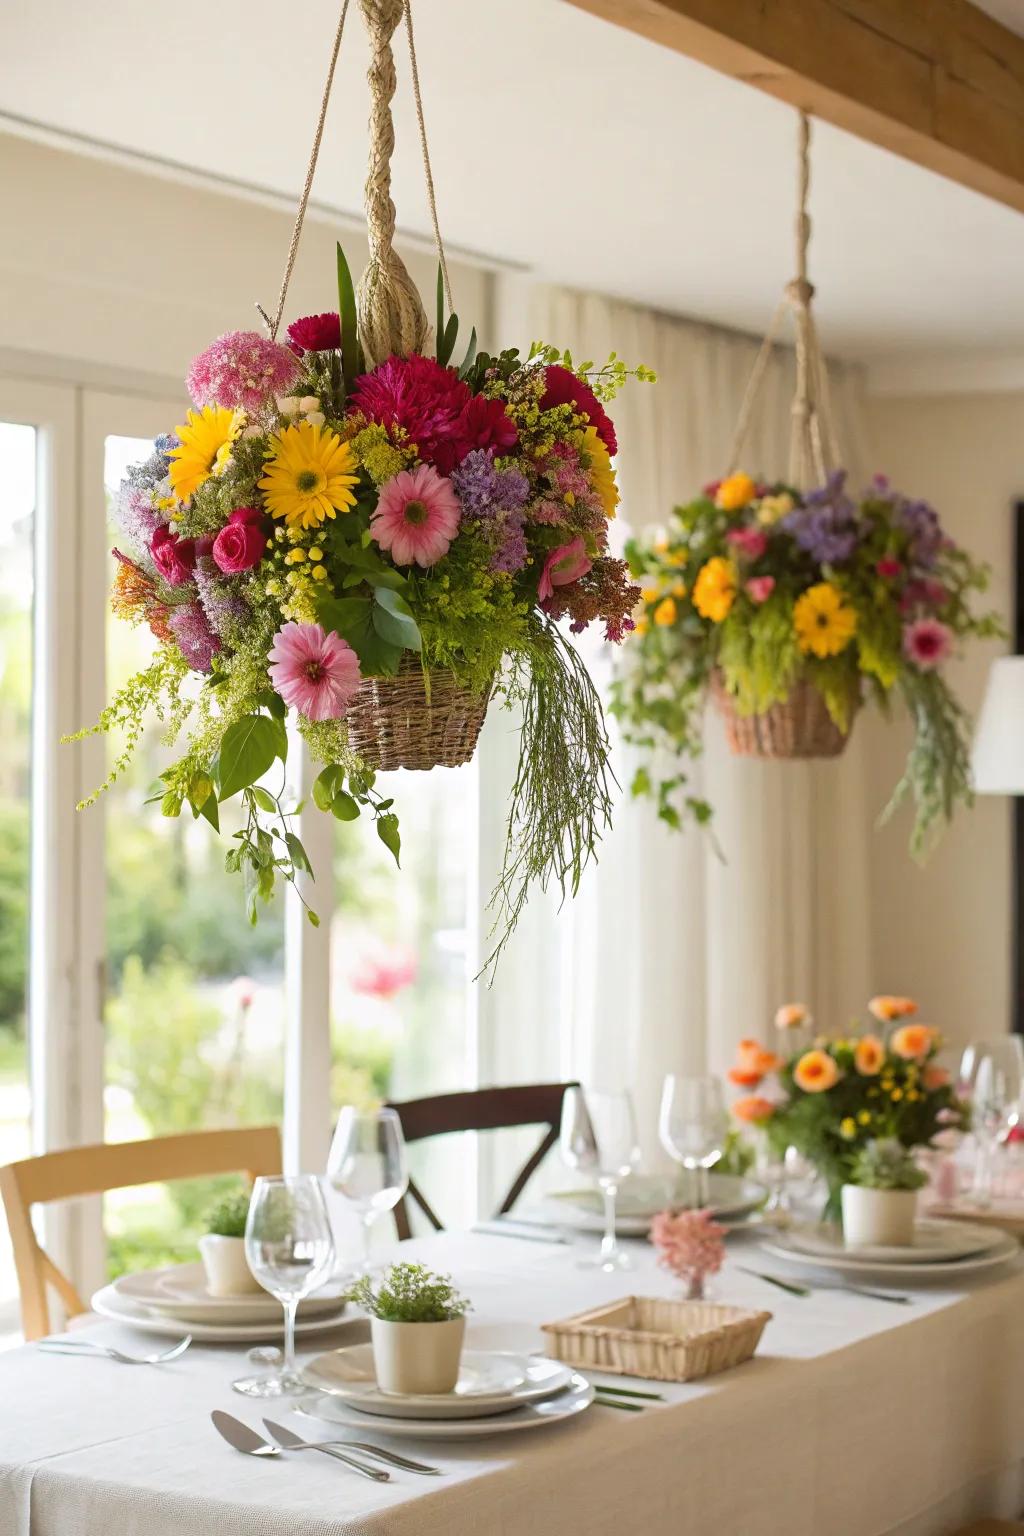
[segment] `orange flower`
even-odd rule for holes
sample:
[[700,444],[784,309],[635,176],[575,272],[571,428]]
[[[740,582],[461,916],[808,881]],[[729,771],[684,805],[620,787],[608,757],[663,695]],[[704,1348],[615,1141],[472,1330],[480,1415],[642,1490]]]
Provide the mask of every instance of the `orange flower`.
[[730,1068],[727,1074],[728,1078],[735,1086],[751,1088],[757,1087],[762,1079],[763,1073],[755,1069],[746,1069],[738,1067]]
[[881,1022],[887,1023],[911,1016],[917,1012],[918,1004],[912,999],[908,997],[881,995],[870,1000],[868,1008],[872,1015]]
[[756,494],[756,486],[754,481],[747,473],[739,472],[728,476],[719,483],[715,496],[715,504],[719,509],[729,511],[738,511],[750,502]]
[[797,1028],[810,1023],[810,1012],[806,1005],[799,1003],[791,1003],[780,1006],[775,1016],[775,1027],[781,1030],[788,1030]]
[[886,1053],[885,1044],[875,1035],[866,1035],[857,1041],[854,1054],[855,1066],[858,1073],[863,1076],[874,1076],[879,1072],[884,1061]]
[[931,1065],[926,1068],[922,1076],[923,1087],[928,1091],[935,1091],[948,1085],[951,1080],[950,1073],[945,1069],[936,1065]]
[[794,1071],[794,1081],[803,1091],[811,1093],[827,1091],[837,1082],[839,1075],[837,1064],[828,1052],[818,1049],[812,1049],[801,1056]]
[[735,1101],[732,1107],[732,1113],[738,1119],[746,1123],[761,1124],[770,1119],[774,1112],[775,1107],[771,1100],[759,1095],[751,1094]]
[[738,1042],[736,1050],[736,1069],[742,1072],[760,1072],[760,1061],[765,1052],[761,1042],[752,1038],[745,1038]]
[[891,1044],[892,1051],[904,1060],[913,1061],[922,1059],[928,1055],[934,1041],[934,1032],[931,1027],[922,1023],[903,1025],[892,1037]]

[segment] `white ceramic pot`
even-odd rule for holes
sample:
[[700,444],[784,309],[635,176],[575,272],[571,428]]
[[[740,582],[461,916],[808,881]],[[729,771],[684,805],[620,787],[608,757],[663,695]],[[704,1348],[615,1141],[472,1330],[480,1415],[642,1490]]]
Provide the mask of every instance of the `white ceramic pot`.
[[841,1192],[844,1244],[850,1248],[869,1246],[909,1246],[913,1245],[917,1203],[917,1190],[885,1190],[845,1184]]
[[225,1297],[261,1293],[263,1289],[251,1273],[246,1259],[244,1239],[216,1234],[206,1234],[199,1238],[199,1248],[210,1294],[217,1297]]
[[376,1379],[381,1390],[386,1392],[426,1394],[445,1393],[453,1390],[457,1381],[465,1331],[465,1317],[459,1317],[445,1322],[393,1322],[371,1317],[371,1333]]

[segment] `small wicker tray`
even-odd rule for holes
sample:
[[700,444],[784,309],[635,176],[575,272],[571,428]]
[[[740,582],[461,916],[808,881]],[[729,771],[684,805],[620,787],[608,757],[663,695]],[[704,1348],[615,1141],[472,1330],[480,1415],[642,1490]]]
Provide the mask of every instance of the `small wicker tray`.
[[620,1301],[543,1327],[552,1354],[569,1365],[664,1381],[686,1381],[713,1374],[746,1361],[753,1355],[772,1313],[697,1301],[680,1301],[630,1296]]

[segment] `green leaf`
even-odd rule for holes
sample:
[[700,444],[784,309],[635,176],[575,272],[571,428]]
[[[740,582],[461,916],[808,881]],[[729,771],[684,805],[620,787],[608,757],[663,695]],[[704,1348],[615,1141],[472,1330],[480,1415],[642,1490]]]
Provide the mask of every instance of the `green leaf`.
[[401,842],[398,817],[392,812],[377,818],[377,832],[380,839],[394,856],[396,864],[400,867],[400,858]]
[[336,794],[331,804],[332,814],[341,821],[349,822],[358,818],[360,811],[357,801],[350,795],[342,791]]
[[285,839],[287,848],[294,867],[301,870],[313,878],[313,871],[307,855],[301,841],[295,833],[288,832]]
[[320,920],[318,914],[311,909],[307,908],[306,911],[306,915],[307,919],[314,928],[319,928],[320,924]]
[[205,802],[200,806],[198,814],[205,818],[219,834],[220,829],[217,799],[215,793],[211,793]]
[[400,593],[390,588],[382,587],[376,590],[372,614],[372,622],[377,633],[382,639],[391,644],[418,651],[423,647],[419,629],[408,603]]
[[222,738],[218,769],[218,797],[221,802],[254,783],[267,772],[279,754],[281,723],[263,715],[246,716],[229,727]]
[[440,351],[443,343],[445,324],[445,302],[443,272],[439,261],[437,270],[436,293],[436,323],[435,332],[437,361],[441,361]]
[[339,241],[337,245],[337,264],[341,334],[342,369],[346,395],[350,394],[359,371],[359,352],[355,288],[346,258]]
[[331,764],[324,768],[318,776],[312,787],[313,800],[318,809],[325,813],[331,810],[334,795],[342,788],[345,776],[344,770],[339,764]]
[[631,794],[635,797],[650,795],[652,786],[650,774],[646,767],[641,766],[636,770],[631,783]]
[[471,331],[470,339],[465,357],[459,371],[460,377],[464,377],[470,372],[476,359],[477,353],[477,335],[475,327]]
[[176,817],[181,814],[182,800],[180,793],[169,789],[161,799],[161,814],[166,817]]
[[317,615],[324,627],[335,631],[348,641],[357,654],[363,675],[395,675],[403,647],[384,639],[376,630],[373,620],[371,599],[360,597],[335,598],[325,597],[318,602]]
[[284,720],[286,713],[286,706],[281,696],[271,689],[262,690],[255,698],[260,707],[267,710],[270,715],[277,719]]
[[448,365],[456,344],[459,323],[456,314],[451,314],[448,319],[444,331],[443,340],[439,340],[437,350],[437,360],[444,366]]

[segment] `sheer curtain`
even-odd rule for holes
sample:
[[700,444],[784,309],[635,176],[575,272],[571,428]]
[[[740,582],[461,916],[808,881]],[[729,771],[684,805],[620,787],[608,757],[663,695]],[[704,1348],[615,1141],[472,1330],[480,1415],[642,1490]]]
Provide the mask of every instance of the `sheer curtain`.
[[[667,1071],[723,1070],[739,1037],[769,1034],[776,1004],[794,997],[809,1003],[820,1020],[839,1022],[861,1005],[870,980],[866,829],[861,742],[856,731],[842,759],[819,764],[758,762],[730,756],[719,721],[708,709],[703,756],[691,780],[715,805],[714,832],[723,857],[701,829],[673,832],[658,821],[648,803],[629,800],[630,753],[616,742],[615,768],[623,790],[608,837],[575,902],[555,911],[550,900],[533,903],[498,984],[480,1005],[481,1069],[488,1081],[522,1080],[565,1073],[599,1085],[624,1084],[635,1094],[647,1163],[657,1164],[656,1112],[662,1078]],[[596,295],[536,287],[528,294],[528,333],[600,361],[611,351],[656,368],[657,385],[630,384],[612,407],[620,445],[617,466],[622,494],[620,533],[666,522],[673,507],[724,471],[739,406],[758,345],[747,337],[637,308]],[[793,359],[781,348],[770,362],[744,456],[745,468],[769,478],[786,472]],[[839,367],[831,375],[833,406],[845,460],[859,485],[866,467],[859,373]],[[485,774],[493,785],[501,781],[500,743],[494,735],[485,744]],[[607,682],[615,659],[606,645],[593,646],[595,670]]]

